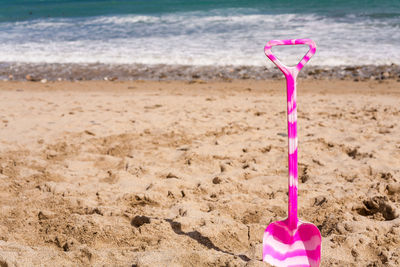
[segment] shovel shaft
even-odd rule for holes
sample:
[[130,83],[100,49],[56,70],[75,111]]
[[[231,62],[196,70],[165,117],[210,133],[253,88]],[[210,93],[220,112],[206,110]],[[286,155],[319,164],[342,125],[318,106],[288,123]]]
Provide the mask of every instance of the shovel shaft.
[[298,154],[297,149],[298,145],[297,126],[297,114],[296,91],[296,78],[298,71],[291,69],[290,70],[291,75],[286,75],[287,91],[287,113],[288,135],[288,215],[289,227],[294,230],[297,226],[298,221],[297,206],[298,178]]

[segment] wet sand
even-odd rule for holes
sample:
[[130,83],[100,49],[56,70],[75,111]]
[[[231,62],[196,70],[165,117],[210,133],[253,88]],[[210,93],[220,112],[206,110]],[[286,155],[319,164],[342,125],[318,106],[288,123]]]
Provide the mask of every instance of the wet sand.
[[[257,81],[252,79],[227,82],[193,80],[189,82],[181,81],[106,81],[33,83],[29,82],[1,82],[0,130],[0,265],[5,266],[235,266],[265,266],[261,261],[263,232],[268,223],[285,218],[287,205],[287,153],[285,89],[283,81]],[[355,82],[335,80],[301,80],[298,85],[299,165],[299,218],[318,225],[323,236],[322,266],[400,266],[400,83],[393,80]]]
[[[177,80],[188,81],[204,80],[207,81],[225,81],[253,79],[254,80],[283,79],[283,74],[270,62],[266,61],[266,66],[211,66],[169,65],[163,64],[155,65],[133,64],[111,64],[95,63],[91,64],[77,63],[28,63],[0,62],[0,80],[25,81],[25,80],[36,81],[46,80],[49,81],[57,81],[118,80],[122,81],[137,80],[146,80],[169,81]],[[389,65],[371,65],[349,66],[305,66],[298,76],[304,79],[365,81],[376,80],[380,81],[385,80],[394,80],[400,81],[400,66],[395,64]]]

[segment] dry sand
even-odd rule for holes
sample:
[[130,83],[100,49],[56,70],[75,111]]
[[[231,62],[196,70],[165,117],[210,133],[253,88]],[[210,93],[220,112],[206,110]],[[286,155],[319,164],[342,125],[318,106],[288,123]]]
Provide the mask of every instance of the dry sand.
[[[287,197],[286,101],[283,81],[247,81],[226,82],[58,82],[54,83],[2,82],[0,108],[0,206],[0,266],[216,266],[264,266],[261,260],[263,232],[268,223],[286,217]],[[299,218],[318,225],[323,236],[322,266],[400,266],[400,83],[395,81],[376,82],[320,81],[299,82],[298,92],[299,112],[299,160],[300,174],[299,195]]]

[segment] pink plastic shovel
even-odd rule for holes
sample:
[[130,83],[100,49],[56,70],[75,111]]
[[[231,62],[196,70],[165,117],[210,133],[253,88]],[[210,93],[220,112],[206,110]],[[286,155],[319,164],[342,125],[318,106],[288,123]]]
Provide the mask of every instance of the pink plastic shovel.
[[[288,163],[289,173],[288,186],[289,190],[288,199],[288,217],[284,220],[271,223],[265,230],[263,238],[263,261],[275,266],[281,267],[296,266],[319,266],[321,257],[321,235],[319,230],[314,224],[303,222],[298,219],[297,208],[298,173],[297,145],[298,141],[297,132],[296,88],[296,77],[307,61],[315,54],[316,46],[312,40],[308,39],[293,39],[291,40],[273,40],[268,42],[264,49],[266,55],[284,74],[286,78],[287,88],[287,109],[288,131]],[[310,49],[296,66],[292,67],[288,67],[284,65],[273,55],[271,50],[272,46],[287,45],[297,45],[300,44],[305,44],[309,45]]]

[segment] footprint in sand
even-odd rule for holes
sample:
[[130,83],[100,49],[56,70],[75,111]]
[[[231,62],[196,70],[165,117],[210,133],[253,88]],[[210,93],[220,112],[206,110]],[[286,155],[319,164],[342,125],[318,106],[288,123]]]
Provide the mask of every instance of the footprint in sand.
[[365,216],[371,217],[376,220],[393,220],[399,217],[399,213],[395,206],[390,202],[386,196],[374,196],[363,201],[363,206],[361,207],[356,208],[357,211],[360,215]]

